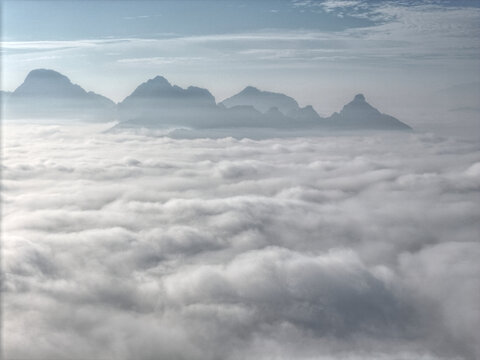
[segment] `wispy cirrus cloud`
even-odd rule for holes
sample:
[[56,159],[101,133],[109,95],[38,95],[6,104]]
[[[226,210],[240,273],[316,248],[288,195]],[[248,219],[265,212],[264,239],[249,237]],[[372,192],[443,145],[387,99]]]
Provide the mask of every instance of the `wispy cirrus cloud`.
[[343,17],[348,16],[354,18],[358,18],[371,20],[373,23],[382,20],[392,19],[390,17],[386,17],[379,9],[378,4],[373,4],[370,2],[362,0],[326,0],[322,1],[310,0],[301,0],[292,2],[294,7],[313,12],[322,12],[334,14],[339,17]]
[[[135,57],[145,58],[138,53],[151,53],[151,58],[157,58],[162,51],[162,57],[180,57],[187,52],[187,46],[193,58],[209,56],[213,58],[219,54],[228,54],[232,60],[237,53],[244,54],[250,50],[252,54],[257,50],[270,50],[287,51],[291,49],[301,49],[308,59],[308,51],[333,50],[343,53],[347,50],[361,63],[362,58],[371,56],[394,55],[398,59],[416,58],[420,62],[422,57],[455,58],[459,56],[472,59],[480,53],[480,48],[474,40],[480,33],[478,22],[480,15],[480,8],[443,7],[433,4],[404,6],[389,2],[336,1],[316,2],[305,1],[293,3],[296,6],[321,8],[330,11],[337,9],[351,9],[353,15],[359,15],[358,11],[364,11],[366,16],[374,14],[383,20],[370,26],[352,28],[341,31],[332,32],[308,30],[277,31],[273,29],[248,33],[217,34],[193,36],[181,36],[172,34],[151,38],[97,39],[90,40],[1,42],[5,56],[14,56],[20,52],[24,54],[29,52],[75,50],[84,51],[87,56],[89,51],[101,46],[108,51],[113,48],[121,49],[125,53],[138,52]],[[369,61],[363,61],[367,67]]]
[[293,7],[304,7],[314,9],[322,9],[329,12],[339,9],[355,8],[362,7],[366,7],[366,2],[361,0],[326,0],[322,1],[310,0],[298,0],[293,2]]
[[204,62],[212,59],[205,57],[188,57],[190,56],[174,57],[165,56],[163,57],[155,57],[133,58],[128,58],[120,59],[116,62],[123,64],[149,65],[157,65],[178,64],[184,64]]
[[0,42],[0,46],[3,52],[6,56],[20,52],[27,53],[32,53],[38,51],[54,51],[74,49],[89,49],[101,46],[105,46],[125,43],[132,40],[130,39],[85,39],[81,40],[56,40],[34,41],[4,41]]

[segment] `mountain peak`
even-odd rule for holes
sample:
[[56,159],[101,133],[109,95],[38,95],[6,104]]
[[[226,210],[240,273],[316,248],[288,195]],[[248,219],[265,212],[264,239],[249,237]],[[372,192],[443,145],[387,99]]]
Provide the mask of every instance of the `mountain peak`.
[[58,80],[70,83],[70,82],[69,78],[62,74],[56,71],[49,69],[35,69],[31,71],[30,71],[25,79],[25,82],[35,80],[54,80],[58,81]]
[[119,114],[121,120],[130,120],[136,118],[148,119],[151,121],[158,121],[160,114],[169,114],[165,117],[164,124],[182,120],[187,123],[194,122],[200,115],[198,111],[203,111],[207,108],[216,107],[215,99],[211,93],[206,89],[194,86],[190,86],[186,89],[180,87],[176,85],[171,85],[167,79],[161,76],[157,76],[141,84],[128,96],[119,104]]
[[21,87],[21,90],[29,90],[38,86],[43,86],[67,87],[73,85],[68,77],[56,71],[48,69],[34,69],[28,73]]
[[241,94],[255,94],[260,93],[260,90],[258,88],[251,86],[246,86],[241,92]]
[[24,117],[38,118],[47,117],[80,118],[90,120],[108,121],[112,119],[115,113],[115,103],[108,99],[95,93],[86,91],[80,86],[71,82],[68,77],[56,71],[48,69],[34,69],[28,73],[23,83],[12,93],[8,97],[8,105],[6,108],[9,116],[13,118]]
[[376,109],[367,102],[364,95],[362,94],[357,94],[352,101],[347,104],[343,107],[342,112],[347,113],[351,112],[351,111],[355,112],[359,111],[373,113],[379,113],[377,109]]
[[171,87],[172,86],[168,80],[165,77],[158,75],[152,79],[148,80],[147,83],[152,85],[159,86]]
[[354,97],[354,101],[361,102],[366,102],[365,96],[362,94],[358,94]]
[[409,130],[410,127],[392,116],[384,114],[372,106],[365,100],[365,96],[362,94],[357,94],[352,101],[345,105],[341,111],[332,115],[330,119],[334,121],[335,125],[345,128],[356,129],[396,130]]
[[13,93],[14,96],[40,96],[72,97],[85,96],[86,92],[79,86],[72,83],[68,77],[56,71],[48,69],[36,69],[29,72],[24,81]]
[[176,87],[171,85],[169,81],[164,77],[159,75],[155,77],[146,81],[138,86],[130,96],[139,97],[148,97],[157,96],[161,94],[165,94],[165,92],[171,92],[176,90]]

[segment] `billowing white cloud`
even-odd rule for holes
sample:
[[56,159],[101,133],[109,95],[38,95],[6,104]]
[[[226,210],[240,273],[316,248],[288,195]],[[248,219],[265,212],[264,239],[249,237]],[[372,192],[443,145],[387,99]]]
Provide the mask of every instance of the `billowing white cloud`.
[[475,359],[480,353],[475,337],[479,326],[480,184],[479,178],[480,150],[478,143],[420,134],[380,135],[255,140],[216,139],[178,140],[140,135],[101,133],[101,125],[4,125],[3,162],[3,347],[6,358],[205,359],[311,359]]

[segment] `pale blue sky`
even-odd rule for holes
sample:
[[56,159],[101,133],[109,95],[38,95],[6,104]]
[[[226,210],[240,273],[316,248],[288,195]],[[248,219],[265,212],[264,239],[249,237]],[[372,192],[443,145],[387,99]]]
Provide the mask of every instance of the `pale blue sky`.
[[2,90],[14,90],[31,69],[43,67],[60,71],[85,88],[105,95],[119,102],[140,83],[159,74],[181,86],[195,85],[209,88],[219,102],[248,85],[286,93],[296,98],[302,105],[311,104],[323,115],[338,109],[357,92],[363,92],[374,104],[381,105],[401,117],[417,115],[436,105],[432,100],[437,92],[454,85],[480,82],[480,1],[367,1],[361,0],[291,1],[18,1],[2,1]]
[[8,1],[4,3],[6,13],[4,35],[5,40],[65,40],[69,39],[106,37],[110,36],[119,37],[137,36],[142,37],[155,37],[159,34],[172,32],[181,35],[200,35],[260,30],[265,28],[288,29],[298,29],[341,30],[354,26],[365,26],[371,24],[371,20],[352,17],[340,19],[333,14],[308,11],[287,1],[217,1],[201,1],[192,1]]

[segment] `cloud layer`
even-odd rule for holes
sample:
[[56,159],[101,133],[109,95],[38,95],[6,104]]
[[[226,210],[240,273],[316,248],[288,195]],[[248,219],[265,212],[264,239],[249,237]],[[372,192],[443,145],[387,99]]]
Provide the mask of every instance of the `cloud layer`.
[[177,140],[128,134],[101,134],[96,126],[5,125],[3,173],[4,351],[7,358],[138,359],[286,359],[331,358],[368,359],[475,359],[480,353],[476,336],[479,327],[480,225],[480,148],[478,144],[429,135],[413,135],[303,138],[259,141],[226,139]]

